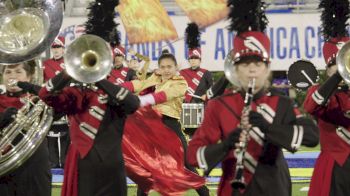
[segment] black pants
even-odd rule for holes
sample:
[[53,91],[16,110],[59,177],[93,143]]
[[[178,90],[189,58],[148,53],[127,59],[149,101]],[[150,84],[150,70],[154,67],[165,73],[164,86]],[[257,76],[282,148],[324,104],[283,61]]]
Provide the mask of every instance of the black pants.
[[[168,116],[163,115],[162,120],[163,123],[173,131],[174,131],[181,141],[184,151],[185,163],[185,167],[191,171],[195,173],[197,173],[196,169],[187,163],[189,162],[186,161],[187,147],[187,142],[184,135],[183,134],[181,129],[181,125],[178,119],[173,118]],[[196,190],[199,195],[204,196],[209,195],[209,191],[207,187],[206,186],[202,186]],[[137,194],[138,196],[147,195],[143,193],[142,192],[142,191],[138,189]]]
[[330,196],[349,196],[350,194],[350,156],[346,161],[343,166],[341,166],[336,163],[334,164],[332,176],[332,180],[330,190]]
[[124,164],[120,148],[111,150],[111,151],[105,159],[102,159],[96,149],[93,147],[85,158],[78,161],[78,188],[79,196],[126,196],[127,194],[126,176],[125,173]]
[[45,140],[39,147],[33,155],[22,165],[14,171],[6,176],[0,177],[0,195],[3,196],[51,196],[51,174],[49,164],[49,155],[47,147],[47,141]]
[[192,138],[194,134],[197,129],[198,128],[185,128],[184,133],[186,134],[191,138]]
[[[51,168],[64,168],[64,165],[66,156],[70,142],[69,132],[69,128],[67,124],[64,124],[60,125],[53,125],[47,137],[48,142],[49,156],[50,164]],[[59,132],[61,137],[57,137]],[[54,134],[51,136],[50,132]]]

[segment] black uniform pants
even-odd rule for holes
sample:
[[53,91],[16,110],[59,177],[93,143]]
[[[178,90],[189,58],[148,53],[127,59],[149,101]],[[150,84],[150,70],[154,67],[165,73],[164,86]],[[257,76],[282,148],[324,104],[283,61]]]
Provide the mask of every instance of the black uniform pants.
[[51,168],[64,168],[64,165],[66,156],[70,142],[69,132],[69,128],[67,124],[63,124],[61,125],[53,125],[51,128],[47,137],[48,142],[49,156],[50,164]]
[[334,164],[332,176],[332,180],[330,190],[330,196],[349,196],[350,194],[350,156],[346,161],[343,166],[341,166],[336,163]]
[[0,177],[0,196],[51,196],[51,173],[49,163],[49,155],[47,147],[47,143],[46,138],[43,143],[39,147],[33,155],[22,165],[14,171],[6,176]]
[[126,178],[123,159],[122,156],[121,149],[112,149],[106,158],[102,159],[97,150],[93,147],[88,154],[84,159],[78,159],[78,188],[79,196],[126,196],[127,194]]

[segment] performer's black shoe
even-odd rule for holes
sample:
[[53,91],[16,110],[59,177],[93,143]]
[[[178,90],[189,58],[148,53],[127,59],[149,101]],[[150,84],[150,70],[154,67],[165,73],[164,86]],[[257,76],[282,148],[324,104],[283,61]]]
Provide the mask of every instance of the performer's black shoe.
[[209,190],[206,186],[203,186],[197,189],[196,188],[196,192],[200,195],[198,196],[209,196],[210,195]]

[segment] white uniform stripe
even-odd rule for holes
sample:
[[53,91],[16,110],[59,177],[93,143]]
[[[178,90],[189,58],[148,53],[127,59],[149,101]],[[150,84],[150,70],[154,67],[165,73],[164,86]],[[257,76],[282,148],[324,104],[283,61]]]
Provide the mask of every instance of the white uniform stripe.
[[98,102],[101,104],[106,104],[108,101],[108,95],[99,95],[98,98]]
[[350,144],[350,134],[348,130],[343,127],[339,126],[336,130],[337,135],[344,141],[349,144]]
[[258,135],[261,139],[265,139],[265,134],[259,129],[261,128],[256,127],[252,127],[253,131],[257,134],[258,134]]
[[320,95],[318,91],[315,91],[312,95],[312,99],[319,105],[320,105],[324,102],[324,98]]
[[208,99],[211,99],[213,97],[213,93],[212,88],[211,88],[207,90],[206,94]]
[[47,91],[51,92],[52,91],[54,87],[51,79],[49,80],[48,81],[45,86]]
[[255,141],[261,146],[265,143],[264,142],[257,133],[255,133],[252,129],[250,132],[249,130],[249,134],[254,140]]
[[299,132],[298,127],[299,126],[295,125],[293,127],[293,133],[294,131],[292,140],[291,145],[293,149],[294,144],[296,143]]
[[274,122],[273,121],[273,119],[265,110],[259,109],[258,109],[258,112],[270,123]]
[[265,104],[260,104],[257,108],[257,112],[258,112],[263,115],[264,118],[270,123],[274,122],[273,121],[273,117],[274,118],[276,114],[275,112],[269,105]]
[[80,130],[86,135],[92,139],[95,139],[95,137],[97,133],[97,129],[88,124],[84,122],[82,122],[79,126]]
[[124,88],[121,88],[116,95],[116,99],[120,101],[123,100],[124,100],[128,93],[128,90]]
[[189,94],[194,94],[194,90],[190,87],[189,86],[187,90]]
[[198,76],[203,77],[204,73],[202,71],[198,71],[197,74]]
[[200,147],[197,151],[196,155],[199,168],[206,170],[208,169],[208,165],[205,159],[205,155],[204,154],[206,147],[205,145],[204,147]]
[[192,82],[197,86],[198,86],[200,82],[198,79],[194,78],[193,77]]
[[304,133],[304,130],[302,126],[298,126],[298,136],[296,141],[292,147],[294,150],[298,150],[299,149],[302,142],[303,137]]
[[258,164],[258,162],[246,151],[244,155],[244,166],[252,173],[256,172],[255,171],[255,169]]
[[261,106],[263,110],[264,110],[272,117],[276,116],[275,115],[275,111],[268,105],[264,103],[259,105],[260,106]]
[[102,120],[105,113],[105,111],[97,106],[92,106],[89,110],[90,115],[94,116],[95,118],[101,121]]
[[255,170],[254,166],[253,168],[249,163],[246,162],[248,161],[244,161],[244,164],[243,164],[246,169],[253,174],[254,174]]

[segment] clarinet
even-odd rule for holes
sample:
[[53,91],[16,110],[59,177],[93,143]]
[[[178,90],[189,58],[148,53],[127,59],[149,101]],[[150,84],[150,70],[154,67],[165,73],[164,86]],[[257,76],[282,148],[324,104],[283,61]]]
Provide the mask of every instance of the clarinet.
[[[231,184],[232,188],[237,189],[245,189],[246,185],[244,181],[243,170],[244,172],[244,157],[248,142],[248,140],[241,142],[240,143],[239,148],[236,148],[235,152],[237,158],[235,172],[235,177],[231,182]],[[253,98],[253,94],[255,86],[255,78],[254,78],[250,80],[248,85],[248,89],[245,95],[245,99],[244,101],[245,105],[243,111],[243,113],[248,111],[251,109],[251,105]],[[248,132],[249,134],[249,130],[244,130]]]

